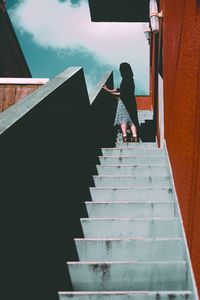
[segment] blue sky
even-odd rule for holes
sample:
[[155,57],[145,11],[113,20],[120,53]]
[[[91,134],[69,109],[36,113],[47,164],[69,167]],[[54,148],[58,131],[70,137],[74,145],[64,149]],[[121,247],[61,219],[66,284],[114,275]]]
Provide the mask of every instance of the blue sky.
[[45,77],[52,78],[68,67],[73,66],[79,66],[83,67],[89,91],[97,84],[106,71],[114,70],[115,85],[118,86],[121,79],[118,70],[120,62],[126,61],[130,63],[135,74],[136,94],[145,95],[149,93],[149,46],[144,35],[144,25],[140,23],[101,23],[91,22],[87,0],[7,0],[7,9],[28,64],[33,77]]

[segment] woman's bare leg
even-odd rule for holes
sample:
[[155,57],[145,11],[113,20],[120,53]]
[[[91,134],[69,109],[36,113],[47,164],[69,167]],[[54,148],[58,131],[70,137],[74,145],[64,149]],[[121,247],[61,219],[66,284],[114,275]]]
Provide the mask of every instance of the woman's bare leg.
[[127,124],[125,123],[123,124],[121,124],[122,135],[123,137],[123,142],[127,142]]
[[127,135],[127,124],[125,123],[123,124],[121,124],[122,135],[125,136]]
[[137,130],[135,125],[133,124],[132,123],[131,128],[132,136],[135,136],[136,138],[137,134]]
[[137,142],[137,130],[135,125],[133,124],[132,123],[131,128],[132,137],[131,140],[133,142]]

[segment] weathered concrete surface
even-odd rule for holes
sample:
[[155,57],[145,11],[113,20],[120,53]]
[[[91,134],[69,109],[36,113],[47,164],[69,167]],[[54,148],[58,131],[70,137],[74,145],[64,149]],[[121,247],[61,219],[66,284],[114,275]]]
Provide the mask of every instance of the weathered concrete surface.
[[175,217],[175,205],[172,201],[170,202],[150,202],[142,203],[126,202],[118,203],[120,202],[115,203],[111,202],[86,202],[86,206],[89,218],[143,218],[147,218],[151,217],[152,218],[159,217],[163,218],[170,217]]
[[110,292],[106,291],[108,292],[60,292],[59,295],[59,299],[61,300],[65,300],[73,298],[75,300],[104,300],[102,299],[109,300],[159,300],[157,299],[164,300],[170,300],[174,299],[179,300],[191,300],[192,298],[192,293],[189,291],[175,292],[177,291],[161,291],[157,292],[157,291],[152,292],[148,291],[142,292],[135,291],[119,292]]
[[[140,146],[140,143],[135,144],[118,144],[116,149],[101,148],[103,156],[99,157],[101,165],[97,165],[97,175],[93,175],[94,187],[90,187],[91,202],[85,202],[89,218],[82,218],[81,222],[84,238],[75,239],[75,244],[80,262],[69,262],[68,267],[74,290],[87,292],[79,294],[74,293],[60,294],[61,300],[69,299],[69,297],[93,299],[130,299],[147,299],[152,298],[156,300],[165,299],[173,299],[192,298],[192,294],[188,290],[190,286],[188,274],[187,255],[182,234],[175,197],[172,188],[174,183],[171,179],[165,151]],[[123,294],[116,294],[123,290]],[[145,290],[145,294],[138,293]],[[126,292],[131,291],[131,296]],[[105,293],[111,291],[109,295]],[[149,294],[151,290],[154,294]]]
[[91,197],[94,202],[99,201],[125,201],[140,202],[157,201],[164,202],[168,201],[172,201],[173,197],[172,196],[172,189],[168,188],[127,188],[129,187],[123,188],[117,188],[101,187],[103,188],[97,187],[99,188],[90,188]]
[[128,165],[126,164],[133,165],[166,165],[166,158],[164,157],[136,157],[132,156],[126,157],[127,156],[122,157],[112,156],[101,156],[100,155],[99,160],[102,165]]
[[124,165],[126,166],[120,165],[112,165],[108,166],[104,165],[97,165],[96,167],[99,175],[123,175],[142,176],[169,176],[169,171],[167,167],[165,166],[159,165],[161,166],[132,166]]
[[180,239],[75,239],[76,247],[78,252],[79,260],[82,261],[99,261],[103,262],[108,261],[150,261],[180,261],[184,260],[184,253],[182,240]]
[[129,148],[138,149],[136,148],[143,149],[157,149],[157,144],[155,142],[149,143],[151,142],[147,143],[128,143],[116,142],[116,148]]
[[179,237],[179,232],[178,219],[176,218],[149,219],[147,218],[136,219],[108,218],[109,219],[103,218],[97,218],[95,219],[81,219],[81,223],[83,232],[85,238],[117,238],[121,237],[126,238],[175,238]]
[[121,147],[120,149],[116,148],[102,148],[101,150],[103,155],[106,156],[117,156],[121,157],[122,156],[126,156],[131,157],[129,156],[146,157],[165,157],[165,154],[164,149],[144,149],[138,148],[140,149],[134,148],[135,149],[127,148],[123,148]]
[[187,277],[187,270],[185,262],[147,262],[149,263],[128,261],[126,262],[108,262],[103,263],[93,262],[68,262],[68,266],[73,285],[74,290],[81,291],[117,291],[132,290],[143,291],[141,290],[150,291],[160,291],[173,290],[177,291],[182,290],[187,290],[188,286]]
[[141,187],[162,188],[167,188],[171,187],[170,177],[166,177],[156,176],[155,177],[149,176],[125,176],[109,175],[105,176],[93,176],[95,185],[97,187]]

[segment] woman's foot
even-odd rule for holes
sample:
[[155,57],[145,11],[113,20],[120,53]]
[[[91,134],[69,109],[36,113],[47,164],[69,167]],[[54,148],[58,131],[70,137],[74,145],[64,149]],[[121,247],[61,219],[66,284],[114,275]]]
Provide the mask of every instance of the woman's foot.
[[124,144],[126,141],[127,143],[127,135],[124,135],[122,136]]
[[131,142],[138,142],[137,136],[132,136],[131,138]]

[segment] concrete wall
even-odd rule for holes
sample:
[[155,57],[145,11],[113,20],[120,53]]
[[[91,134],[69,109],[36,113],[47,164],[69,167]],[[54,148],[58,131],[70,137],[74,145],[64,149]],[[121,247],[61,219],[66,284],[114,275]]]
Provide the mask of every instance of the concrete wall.
[[69,276],[66,272],[66,261],[78,260],[74,239],[83,237],[80,221],[80,217],[88,217],[84,202],[91,200],[88,186],[93,186],[93,171],[91,167],[98,146],[114,144],[114,134],[113,125],[117,101],[102,89],[103,84],[113,87],[112,73],[110,72],[104,76],[92,93],[88,95],[83,72],[81,68],[69,68],[47,83],[0,114],[0,146],[1,152],[0,193],[2,201],[3,225],[3,234],[1,242],[5,247],[4,256],[4,263],[1,267],[4,274],[3,286],[8,299],[13,299],[13,293],[7,292],[12,289],[16,298],[25,299],[57,299],[59,290],[72,290],[71,282]]
[[113,88],[113,76],[112,72],[108,72],[102,79],[94,90],[90,95],[91,108],[92,118],[93,135],[92,137],[97,147],[111,147],[114,145],[116,136],[116,130],[113,126],[115,118],[117,105],[117,99],[101,88],[106,83],[109,88]]
[[71,285],[69,278],[66,274],[66,261],[77,259],[73,238],[82,236],[79,217],[86,216],[85,208],[82,204],[91,197],[87,188],[90,184],[89,168],[92,146],[90,132],[91,128],[90,117],[90,105],[82,69],[70,68],[19,102],[0,114],[0,143],[1,155],[0,190],[2,219],[2,230],[1,243],[3,250],[2,256],[3,260],[1,267],[4,274],[1,293],[5,292],[7,300],[15,297],[19,299],[57,299],[57,291],[70,289]]
[[200,228],[199,224],[200,208],[200,160],[199,156],[200,142],[200,100],[200,55],[200,37],[199,33],[200,23],[200,5],[199,1],[193,0],[176,0],[172,1],[162,0],[161,5],[164,14],[163,21],[163,59],[165,111],[165,136],[169,153],[182,214],[194,270],[199,290],[200,288]]

